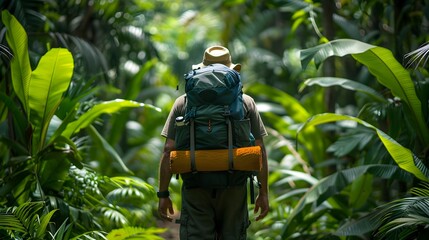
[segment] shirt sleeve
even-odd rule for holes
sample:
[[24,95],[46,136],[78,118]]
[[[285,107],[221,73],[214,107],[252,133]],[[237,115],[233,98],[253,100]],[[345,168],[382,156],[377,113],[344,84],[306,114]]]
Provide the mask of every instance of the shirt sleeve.
[[253,98],[248,95],[244,94],[243,93],[243,98],[245,109],[246,114],[246,118],[249,118],[250,120],[251,127],[251,131],[253,135],[256,139],[259,139],[263,137],[268,135],[268,134],[264,125],[261,117],[257,109],[256,104]]
[[162,131],[161,136],[171,139],[175,139],[175,118],[184,114],[184,112],[185,94],[176,99],[170,112],[168,116]]

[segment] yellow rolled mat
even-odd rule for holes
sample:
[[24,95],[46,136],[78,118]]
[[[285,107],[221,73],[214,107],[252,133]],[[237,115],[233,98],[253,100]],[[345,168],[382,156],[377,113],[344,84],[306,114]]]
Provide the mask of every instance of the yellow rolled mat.
[[[228,149],[221,149],[217,150],[195,150],[195,162],[197,171],[224,171],[229,170],[229,166]],[[233,150],[234,170],[249,171],[260,171],[262,163],[261,150],[260,146],[253,146],[251,147],[234,148]],[[172,173],[186,173],[191,171],[190,150],[178,150],[176,151],[171,151],[170,156],[170,169]]]

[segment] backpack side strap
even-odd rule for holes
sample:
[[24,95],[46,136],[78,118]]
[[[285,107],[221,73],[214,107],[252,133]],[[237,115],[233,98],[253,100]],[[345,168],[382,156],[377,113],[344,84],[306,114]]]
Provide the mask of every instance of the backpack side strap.
[[227,105],[225,105],[224,108],[224,114],[223,114],[225,117],[227,125],[227,129],[228,151],[228,155],[229,171],[231,174],[234,168],[234,164],[233,147],[233,139],[231,118],[231,114],[230,107]]
[[192,173],[197,173],[195,155],[195,126],[194,119],[190,119],[190,151],[191,169]]

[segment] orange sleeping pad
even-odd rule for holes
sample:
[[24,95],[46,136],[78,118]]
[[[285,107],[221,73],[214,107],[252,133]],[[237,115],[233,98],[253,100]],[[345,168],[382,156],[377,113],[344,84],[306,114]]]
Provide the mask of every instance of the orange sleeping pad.
[[[217,150],[195,150],[195,162],[197,171],[225,171],[229,170],[229,166],[228,149],[221,149]],[[249,171],[260,171],[262,162],[260,146],[254,146],[250,147],[245,147],[233,149],[234,170]],[[170,152],[170,167],[171,173],[184,173],[191,172],[190,150],[178,150]]]

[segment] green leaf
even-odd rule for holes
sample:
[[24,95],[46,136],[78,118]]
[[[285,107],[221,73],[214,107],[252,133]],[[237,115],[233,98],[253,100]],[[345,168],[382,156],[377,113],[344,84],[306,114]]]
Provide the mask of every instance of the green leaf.
[[350,54],[358,61],[366,66],[369,70],[377,79],[380,83],[390,89],[394,95],[404,101],[411,110],[413,119],[416,123],[419,136],[425,145],[429,145],[429,129],[425,122],[421,107],[421,103],[416,93],[414,84],[411,79],[410,75],[394,57],[392,53],[387,49],[364,43],[356,40],[348,39],[339,39],[311,48],[300,51],[302,67],[306,68],[309,62],[314,59],[316,66],[319,67],[321,63],[329,57],[334,56],[344,56]]
[[31,190],[31,184],[33,183],[34,179],[32,175],[26,175],[26,176],[22,178],[22,180],[17,183],[15,187],[12,191],[13,196],[16,200],[18,204],[24,204],[29,198]]
[[399,180],[410,181],[411,179],[409,174],[398,167],[393,165],[388,165],[379,164],[375,165],[366,165],[340,171],[322,179],[316,184],[302,197],[289,216],[283,230],[282,237],[285,238],[293,234],[298,217],[304,209],[311,204],[316,204],[315,207],[331,197],[337,194],[347,186],[361,176],[365,174],[371,174],[377,177],[388,179],[394,178]]
[[375,46],[361,42],[356,40],[346,39],[337,39],[339,40],[334,40],[325,44],[318,45],[318,46],[303,50],[300,53],[301,63],[304,70],[312,59],[314,59],[317,68],[322,62],[328,58],[332,56],[337,56],[341,57],[350,54],[356,54],[365,52],[370,49],[375,47]]
[[28,42],[27,35],[22,25],[18,22],[14,16],[10,14],[7,10],[2,10],[2,20],[7,30],[6,34],[6,38],[9,45],[14,55],[11,64],[12,85],[14,90],[28,114],[28,94],[30,86],[29,82],[31,75],[31,68],[28,51]]
[[[249,87],[248,91],[265,97],[274,102],[278,103],[286,110],[287,116],[293,119],[295,123],[302,123],[306,121],[311,115],[301,104],[297,99],[286,93],[280,90],[270,86],[262,84],[256,83],[258,84],[253,84]],[[309,149],[307,150],[315,155],[313,157],[315,162],[319,162],[322,160],[325,147],[324,146],[323,137],[319,134],[322,134],[315,128],[310,127],[307,132],[304,133],[305,136],[302,137],[303,141],[307,143],[306,147]],[[259,111],[264,112],[264,109],[258,109]]]
[[45,236],[47,231],[47,227],[53,215],[58,209],[56,209],[51,211],[47,214],[42,216],[40,220],[40,224],[37,228],[37,231],[36,236],[41,239]]
[[288,116],[295,120],[294,121],[299,123],[304,122],[312,115],[305,109],[297,99],[290,95],[280,90],[270,86],[258,83],[256,83],[249,87],[248,91],[256,94],[256,93],[260,96],[264,96],[268,98],[274,102],[281,104],[287,112]]
[[81,129],[87,127],[97,118],[102,114],[109,114],[117,112],[122,109],[127,108],[148,107],[160,111],[160,109],[155,107],[154,106],[136,102],[134,101],[130,101],[121,99],[117,99],[111,101],[103,102],[94,106],[87,112],[82,115],[76,120],[68,124],[66,128],[61,135],[70,138],[74,134],[78,133]]
[[425,123],[420,100],[417,96],[415,86],[408,71],[395,59],[391,51],[387,49],[379,47],[375,47],[365,52],[358,54],[353,54],[354,58],[363,64],[368,67],[369,71],[375,76],[380,83],[391,90],[394,96],[398,97],[407,104],[407,106],[411,109],[412,119],[417,123],[418,133],[425,145],[429,145],[429,129]]
[[107,236],[107,239],[112,240],[121,240],[126,239],[133,240],[131,239],[154,240],[160,240],[164,239],[157,235],[165,232],[166,229],[152,228],[146,228],[132,227],[128,226],[120,229],[115,229],[110,232]]
[[312,117],[303,125],[301,127],[298,132],[302,131],[306,128],[330,122],[350,120],[359,123],[368,128],[374,130],[385,147],[399,167],[411,173],[418,178],[424,181],[429,181],[428,176],[428,169],[422,164],[421,160],[416,157],[409,149],[404,147],[397,142],[385,133],[372,125],[358,118],[344,115],[336,114],[327,113],[323,114],[319,114]]
[[357,209],[364,205],[367,201],[369,196],[371,195],[372,189],[373,180],[373,176],[368,174],[365,174],[356,179],[352,184],[349,199],[349,207]]
[[51,120],[55,113],[62,99],[62,96],[69,86],[73,72],[74,65],[71,53],[66,49],[62,49],[56,48],[49,51],[42,57],[37,67],[31,76],[30,89],[28,96],[29,106],[31,110],[30,119],[34,127],[34,131],[33,142],[38,144],[37,150],[42,149],[45,143],[47,131]]
[[26,231],[25,227],[24,227],[19,219],[15,216],[11,214],[0,213],[0,229],[15,231],[21,232],[25,233]]
[[[39,217],[37,213],[44,207],[44,202],[27,202],[17,206],[19,207],[8,208],[6,212],[0,213],[0,229],[22,232],[27,234],[33,237],[41,226],[37,220]],[[46,225],[44,229],[46,230]],[[44,233],[47,231],[42,231]]]
[[129,169],[127,167],[124,163],[122,159],[116,151],[98,132],[93,126],[89,126],[88,130],[93,139],[96,144],[101,146],[99,151],[105,151],[110,158],[121,166],[124,171],[130,174],[133,172]]
[[306,80],[303,85],[300,89],[299,91],[302,91],[305,87],[306,86],[318,85],[324,87],[328,87],[337,86],[350,90],[364,93],[371,97],[378,102],[387,102],[387,101],[383,96],[373,89],[365,85],[358,82],[347,79],[342,78],[330,77],[321,77],[317,78],[311,78]]
[[[428,197],[408,197],[406,198],[398,199],[383,205],[379,206],[370,213],[354,221],[348,222],[339,227],[335,234],[342,236],[362,235],[372,231],[378,229],[377,235],[382,239],[392,239],[393,235],[389,237],[389,232],[398,228],[409,227],[413,228],[418,224],[427,225],[428,221],[429,207]],[[418,229],[414,229],[414,231],[418,231]],[[403,231],[406,229],[400,229]]]

